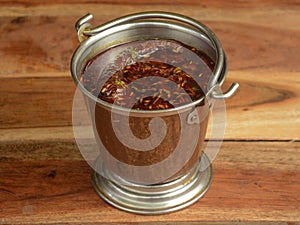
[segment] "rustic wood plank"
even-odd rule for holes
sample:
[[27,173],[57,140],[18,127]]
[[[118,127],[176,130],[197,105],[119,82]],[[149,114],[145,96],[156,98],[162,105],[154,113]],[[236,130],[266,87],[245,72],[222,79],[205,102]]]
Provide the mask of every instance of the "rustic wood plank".
[[263,73],[252,74],[244,72],[231,72],[227,75],[230,77],[224,85],[224,90],[232,81],[238,81],[241,85],[239,92],[233,98],[226,100],[227,114],[226,132],[225,137],[229,139],[253,139],[264,140],[262,139],[277,140],[283,139],[290,140],[299,140],[300,128],[300,107],[299,103],[300,83],[300,77],[298,73],[272,73],[272,75]]
[[[227,112],[227,126],[225,136],[226,139],[257,139],[261,140],[266,139],[299,140],[300,126],[300,107],[299,103],[300,89],[300,73],[273,73],[270,80],[268,72],[261,72],[259,75],[248,72],[229,72],[228,79],[224,84],[224,91],[234,81],[238,81],[241,85],[240,91],[231,99],[226,100]],[[1,115],[0,120],[0,128],[0,139],[24,139],[58,138],[65,137],[72,138],[72,131],[70,127],[64,128],[60,126],[71,126],[71,121],[72,105],[75,86],[69,76],[43,77],[42,73],[36,77],[32,77],[28,76],[15,78],[11,77],[1,79],[0,88],[0,111]],[[11,128],[30,128],[35,127],[34,129],[13,129]],[[48,130],[43,127],[56,127]]]
[[48,127],[28,128],[24,128],[0,129],[0,141],[7,142],[7,141],[11,142],[18,141],[37,141],[58,140],[67,140],[74,139],[73,130],[71,126],[66,126],[62,127]]
[[46,221],[50,224],[59,223],[87,223],[112,224],[124,222],[126,224],[166,224],[180,221],[184,224],[192,224],[197,221],[201,221],[225,223],[244,224],[243,222],[270,222],[275,221],[293,224],[300,219],[300,201],[299,197],[300,183],[299,157],[298,150],[300,146],[300,142],[225,142],[214,164],[215,172],[212,186],[204,198],[187,209],[175,213],[159,216],[140,216],[123,212],[113,208],[100,199],[93,190],[89,180],[90,169],[86,163],[80,159],[79,154],[73,142],[68,141],[60,142],[46,142],[0,143],[0,173],[1,177],[0,186],[0,222],[17,224],[24,223],[38,224]]
[[70,77],[40,77],[38,78],[31,77],[27,78],[13,78],[7,79],[5,78],[1,79],[1,98],[1,106],[0,111],[2,116],[0,117],[1,128],[26,127],[63,126],[71,125],[71,112],[73,97],[75,86]]
[[[226,138],[251,139],[298,139],[299,108],[297,103],[299,90],[289,84],[298,84],[300,67],[298,50],[299,46],[299,14],[296,9],[297,5],[292,1],[286,5],[290,9],[282,9],[278,0],[271,4],[266,3],[269,8],[256,8],[251,11],[251,16],[246,12],[242,5],[253,4],[242,1],[237,5],[226,11],[208,7],[200,10],[188,5],[182,9],[178,9],[179,12],[201,19],[213,28],[221,39],[229,59],[230,71],[227,83],[238,80],[241,84],[241,90],[235,98],[227,101],[229,116]],[[9,12],[3,5],[0,15],[2,19],[0,29],[5,35],[0,35],[0,55],[5,59],[0,61],[1,71],[1,116],[0,128],[9,128],[55,126],[71,126],[70,116],[71,100],[73,93],[72,81],[63,76],[69,76],[69,63],[71,55],[77,45],[76,35],[73,26],[75,20],[87,10],[92,9],[96,12],[95,24],[100,24],[117,16],[135,11],[130,5],[88,4],[83,7],[76,5],[35,5],[36,3],[27,7],[5,3],[11,7]],[[247,122],[254,119],[260,121],[249,128],[252,135],[248,137]],[[274,76],[277,77],[275,82],[268,83]],[[28,107],[28,98],[32,101],[32,106]],[[23,114],[24,108],[29,109],[29,113]],[[252,110],[256,105],[260,105],[259,109]],[[22,17],[17,17],[16,12],[20,12]],[[146,11],[147,5],[139,9]],[[291,122],[295,122],[295,126],[288,126]],[[67,6],[68,14],[62,6]],[[275,110],[280,105],[281,111]],[[234,105],[234,111],[229,109]],[[247,45],[247,54],[244,52]],[[284,38],[280,33],[285,33]],[[64,90],[58,89],[63,86]],[[22,3],[27,1],[18,1]]]
[[[36,17],[40,16],[45,17],[71,17],[75,20],[88,12],[93,13],[95,17],[94,24],[98,25],[104,22],[126,14],[143,11],[151,11],[155,10],[176,12],[190,16],[201,21],[210,21],[229,22],[241,24],[252,24],[258,26],[279,28],[285,30],[299,30],[298,26],[299,24],[299,14],[298,12],[300,4],[284,2],[275,2],[268,6],[259,7],[256,1],[243,1],[244,6],[239,5],[235,2],[231,2],[233,5],[226,9],[226,3],[231,3],[229,1],[223,2],[217,7],[215,7],[215,2],[209,1],[207,5],[202,6],[203,1],[196,1],[201,5],[191,5],[188,1],[184,4],[148,4],[139,5],[140,1],[133,6],[132,4],[111,4],[115,2],[91,4],[52,4],[48,5],[44,3],[41,5],[23,6],[18,4],[8,5],[10,6],[2,5],[0,15],[2,17],[13,17],[21,19],[33,16]],[[266,1],[259,3],[265,4]],[[248,11],[250,7],[252,11]]]
[[[0,73],[1,76],[6,74],[10,75],[13,74],[18,75],[26,73],[32,74],[33,77],[35,72],[60,72],[64,71],[66,75],[70,74],[69,71],[70,60],[73,52],[77,45],[77,39],[75,30],[73,27],[74,21],[70,18],[64,18],[63,20],[59,17],[53,17],[43,16],[35,17],[19,17],[1,18],[0,31],[6,35],[1,35],[0,39],[2,43],[0,47],[0,56],[6,59],[0,64],[2,68],[3,68]],[[71,25],[66,28],[66,24],[73,24]]]
[[[237,6],[226,12],[207,7],[199,15],[199,10],[190,6],[183,9],[183,13],[201,19],[201,16],[216,31],[223,43],[229,59],[230,71],[227,83],[238,80],[241,84],[241,90],[235,98],[227,101],[229,116],[226,138],[272,139],[276,138],[289,139],[298,139],[299,108],[297,103],[299,90],[294,87],[299,83],[299,55],[297,51],[299,47],[299,15],[294,8],[281,10],[276,3],[269,9],[255,9],[251,11],[251,16]],[[55,126],[67,126],[71,125],[70,116],[71,100],[73,93],[72,81],[64,77],[70,74],[68,70],[70,58],[77,44],[76,35],[72,25],[78,17],[84,14],[75,10],[83,7],[71,6],[69,16],[55,16],[50,12],[65,12],[62,7],[54,4],[57,10],[48,10],[47,5],[38,7],[30,6],[30,10],[21,6],[12,6],[15,11],[21,10],[25,17],[8,16],[5,10],[1,11],[3,21],[0,25],[0,29],[5,35],[0,35],[0,55],[5,58],[0,63],[1,69],[1,116],[1,128],[9,128]],[[103,7],[99,12],[108,13],[97,17],[96,22],[101,23],[125,13],[134,10],[127,5],[115,6],[107,4],[101,5],[88,4],[87,6],[96,9]],[[251,136],[247,136],[249,131],[243,128],[249,125],[243,121],[250,121],[254,118],[260,121],[255,125],[251,124],[250,129]],[[275,75],[276,83],[267,84]],[[253,113],[252,108],[257,105],[261,106],[259,111],[256,107]],[[32,106],[28,107],[28,98],[32,101]],[[29,113],[23,114],[24,108],[29,109]],[[268,130],[261,136],[261,131],[266,129],[266,124]],[[248,46],[246,55],[243,46]],[[295,122],[295,126],[288,126],[291,122]],[[281,111],[276,110],[280,103]],[[234,105],[234,111],[229,109]],[[63,86],[64,90],[58,89]],[[48,110],[46,115],[44,109]],[[238,106],[240,110],[235,110]],[[282,36],[283,31],[286,35]],[[250,97],[248,93],[252,93]]]
[[[279,0],[224,1],[173,0],[172,4],[158,0],[146,1],[118,0],[114,1],[104,0],[56,0],[44,2],[36,0],[1,0],[0,7],[0,67],[0,224],[121,224],[151,225],[158,224],[193,224],[239,224],[243,225],[262,224],[300,224],[300,157],[299,153],[300,115],[300,58],[299,54],[300,44],[300,2],[296,0],[283,1]],[[228,78],[224,84],[224,90],[234,81],[241,83],[241,89],[234,98],[226,100],[227,108],[227,128],[222,148],[214,164],[215,172],[212,186],[203,199],[185,210],[161,216],[140,216],[123,212],[111,207],[98,197],[92,188],[90,181],[90,168],[83,160],[75,144],[71,124],[71,114],[72,100],[75,87],[70,77],[69,64],[73,52],[78,44],[74,24],[77,19],[88,12],[94,13],[93,25],[98,25],[120,16],[135,12],[152,10],[173,11],[193,17],[203,22],[213,29],[220,39],[229,59],[229,71]]]
[[[238,7],[251,7],[255,8],[260,7],[294,7],[300,5],[299,1],[295,0],[290,0],[283,2],[279,0],[266,0],[262,2],[258,0],[246,1],[241,0],[233,1],[228,1],[224,2],[221,0],[212,1],[206,0],[201,1],[193,0],[173,0],[172,4],[198,5],[208,7],[227,7],[231,8]],[[18,5],[30,7],[30,6],[41,5],[46,6],[58,4],[64,4],[69,3],[76,4],[80,3],[91,4],[95,3],[102,4],[133,4],[131,0],[114,0],[116,1],[102,0],[97,1],[89,0],[81,0],[83,1],[75,0],[56,0],[47,2],[43,2],[43,3],[38,0],[17,0],[13,1],[5,0],[1,0],[2,5],[9,5],[18,6]],[[150,4],[154,4],[165,5],[169,3],[163,2],[159,0],[153,0]],[[141,0],[135,3],[139,5],[144,4],[149,4],[149,1],[145,0]]]
[[[221,163],[229,167],[233,166],[242,167],[249,169],[253,169],[258,164],[260,164],[259,169],[272,169],[276,163],[282,165],[275,170],[298,170],[300,165],[300,154],[298,154],[299,141],[224,141],[216,162]],[[58,139],[52,140],[18,140],[0,141],[0,153],[1,161],[21,161],[60,160],[83,160],[75,142],[73,139],[64,139],[66,140]],[[283,150],[278,151],[279,147]],[[244,147],[240,145],[244,143]]]
[[[42,72],[59,71],[68,71],[71,56],[77,45],[76,33],[73,27],[76,20],[87,12],[94,12],[95,16],[94,25],[99,25],[118,16],[127,14],[138,10],[132,8],[132,6],[125,6],[97,5],[78,6],[74,5],[66,5],[66,8],[54,5],[58,7],[52,10],[44,6],[40,8],[22,8],[25,14],[14,15],[6,14],[2,10],[0,29],[1,33],[6,34],[0,36],[0,55],[5,56],[3,61],[0,62],[0,66],[2,67],[1,74]],[[300,70],[299,59],[297,52],[300,46],[299,40],[300,36],[299,24],[300,16],[297,10],[271,10],[267,9],[263,10],[259,9],[251,11],[251,17],[246,9],[242,10],[239,8],[226,12],[209,8],[199,12],[199,9],[191,7],[177,12],[185,14],[200,20],[207,24],[216,32],[223,44],[228,56],[231,70],[261,70],[284,71],[288,72]],[[60,12],[64,14],[52,15],[48,12]],[[12,8],[13,12],[17,12],[19,8]],[[145,8],[139,10],[144,11],[151,9]],[[75,10],[81,10],[79,13]]]

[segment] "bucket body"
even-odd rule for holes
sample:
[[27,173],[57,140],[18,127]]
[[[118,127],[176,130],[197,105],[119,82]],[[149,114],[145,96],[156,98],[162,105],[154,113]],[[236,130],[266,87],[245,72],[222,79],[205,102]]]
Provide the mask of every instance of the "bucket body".
[[[92,176],[93,183],[97,192],[106,200],[117,207],[128,211],[145,214],[157,214],[177,210],[191,204],[203,195],[208,188],[211,180],[211,166],[204,174],[199,172],[199,163],[206,160],[202,153],[210,112],[212,91],[215,85],[221,85],[224,81],[227,69],[227,63],[225,54],[214,34],[205,26],[187,17],[175,14],[156,12],[158,13],[142,13],[120,18],[97,28],[93,30],[90,25],[84,21],[77,24],[79,38],[82,42],[73,55],[71,66],[72,75],[75,82],[82,92],[92,122],[95,138],[99,147],[100,156],[96,163],[98,168]],[[210,80],[204,96],[196,100],[174,108],[162,110],[133,110],[113,105],[100,99],[89,92],[81,82],[81,77],[86,65],[100,53],[116,46],[142,40],[174,40],[202,51],[215,62],[215,67]],[[146,149],[136,149],[135,142],[147,141],[155,133],[158,139],[143,145]],[[99,79],[106,74],[99,73]],[[129,144],[123,144],[129,140]]]

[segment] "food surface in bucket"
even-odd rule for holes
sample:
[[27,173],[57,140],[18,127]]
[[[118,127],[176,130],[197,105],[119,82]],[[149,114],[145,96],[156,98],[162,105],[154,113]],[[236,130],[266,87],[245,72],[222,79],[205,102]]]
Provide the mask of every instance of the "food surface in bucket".
[[102,100],[115,105],[138,110],[161,110],[178,107],[202,98],[206,94],[208,84],[215,64],[211,58],[203,52],[195,48],[173,40],[143,40],[118,45],[110,48],[99,54],[88,62],[82,74],[81,81],[84,87],[95,96]]

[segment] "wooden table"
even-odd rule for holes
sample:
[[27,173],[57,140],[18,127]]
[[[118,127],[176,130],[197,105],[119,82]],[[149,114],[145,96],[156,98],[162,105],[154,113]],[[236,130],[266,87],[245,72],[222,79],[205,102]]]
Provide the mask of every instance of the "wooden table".
[[[55,0],[51,1],[23,0],[10,1],[2,0],[0,4],[0,69],[0,224],[40,223],[55,224],[173,224],[262,224],[299,224],[300,218],[300,73],[300,2],[296,0],[209,1],[185,0],[163,1],[156,0],[144,1],[119,0],[115,1],[93,1]],[[93,24],[97,25],[123,15],[137,11],[160,10],[178,12],[195,18],[203,22],[217,33],[229,58],[229,71],[223,90],[235,80],[242,84],[239,93],[231,99],[227,100],[227,129],[222,148],[214,164],[214,177],[212,185],[206,196],[192,206],[179,212],[158,216],[142,216],[128,213],[118,210],[101,200],[93,190],[90,180],[90,168],[81,156],[75,144],[71,124],[72,101],[75,88],[69,70],[70,57],[78,44],[74,24],[76,20],[88,12],[93,13],[95,18]]]

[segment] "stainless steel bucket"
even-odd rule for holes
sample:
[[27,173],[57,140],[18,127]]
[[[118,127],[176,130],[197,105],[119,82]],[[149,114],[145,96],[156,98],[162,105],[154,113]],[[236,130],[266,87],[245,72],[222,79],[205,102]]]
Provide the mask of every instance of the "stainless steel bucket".
[[[135,213],[148,214],[157,214],[169,212],[183,208],[198,200],[207,190],[211,182],[212,174],[212,169],[211,165],[204,171],[200,171],[201,164],[211,164],[202,151],[208,122],[210,107],[210,99],[221,99],[231,97],[238,88],[238,84],[234,83],[225,94],[221,94],[214,91],[222,85],[227,71],[227,62],[225,54],[219,41],[213,32],[204,25],[190,18],[178,14],[162,12],[143,12],[122,17],[94,28],[87,22],[93,17],[90,13],[77,22],[76,26],[80,43],[72,58],[71,67],[72,76],[76,84],[83,94],[93,123],[95,137],[99,145],[106,149],[100,148],[101,156],[96,161],[92,176],[93,185],[98,194],[108,202],[121,209]],[[205,97],[185,105],[171,109],[151,111],[143,110],[130,110],[115,106],[99,99],[86,90],[80,81],[82,73],[87,63],[97,55],[107,49],[120,44],[142,40],[154,40],[152,39],[167,40],[172,39],[201,50],[215,61],[215,67]],[[130,121],[130,128],[135,135],[140,137],[149,136],[149,124],[152,119],[159,118],[163,121],[166,127],[165,137],[161,143],[153,149],[148,151],[138,151],[125,145],[118,137],[113,127],[115,117],[119,121]]]

